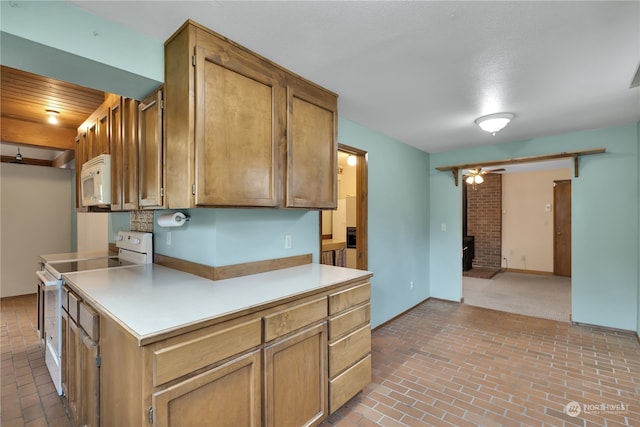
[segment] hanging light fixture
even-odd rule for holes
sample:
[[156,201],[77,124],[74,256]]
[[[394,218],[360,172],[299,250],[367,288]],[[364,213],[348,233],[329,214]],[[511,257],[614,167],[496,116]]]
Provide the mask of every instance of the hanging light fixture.
[[58,122],[57,116],[60,114],[59,111],[58,111],[51,109],[44,110],[48,116],[48,122],[51,124],[57,124]]
[[515,116],[514,114],[510,113],[495,113],[478,118],[474,121],[481,129],[494,135],[499,131],[503,129]]

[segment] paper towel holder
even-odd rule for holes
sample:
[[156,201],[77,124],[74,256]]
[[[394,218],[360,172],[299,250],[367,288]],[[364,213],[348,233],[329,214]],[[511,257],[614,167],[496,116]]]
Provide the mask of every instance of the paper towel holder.
[[157,221],[158,225],[162,227],[178,227],[183,226],[185,222],[190,220],[190,216],[182,212],[174,212],[170,214],[165,214],[160,216]]
[[186,221],[190,221],[190,215],[180,212],[175,212],[181,215],[179,216]]

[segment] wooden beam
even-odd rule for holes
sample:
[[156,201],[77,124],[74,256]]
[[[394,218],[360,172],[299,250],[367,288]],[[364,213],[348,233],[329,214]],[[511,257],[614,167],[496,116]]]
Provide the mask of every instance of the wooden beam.
[[47,125],[6,117],[3,116],[1,120],[1,141],[9,143],[16,143],[30,145],[36,147],[51,148],[59,150],[75,150],[75,138],[77,134],[77,130],[68,128],[63,128],[52,125]]
[[472,169],[486,167],[514,165],[517,164],[538,162],[568,158],[573,158],[574,164],[574,176],[578,178],[579,174],[578,171],[579,157],[586,155],[601,154],[606,152],[606,148],[600,148],[596,149],[570,152],[565,152],[547,155],[533,156],[499,160],[489,161],[478,163],[474,163],[436,167],[437,170],[442,171],[453,171],[455,184],[458,187],[458,171],[462,169]]
[[[28,158],[23,157],[22,163],[17,164],[31,165],[42,166],[46,166],[51,167],[53,161],[40,159]],[[0,162],[5,163],[12,163],[17,159],[13,156],[8,156],[2,155],[0,158]]]

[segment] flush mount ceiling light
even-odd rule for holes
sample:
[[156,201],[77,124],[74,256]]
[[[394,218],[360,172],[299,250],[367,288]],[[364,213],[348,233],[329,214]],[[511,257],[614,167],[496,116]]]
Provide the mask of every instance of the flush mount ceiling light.
[[481,129],[494,135],[499,131],[503,129],[515,116],[511,113],[497,113],[484,116],[479,118],[474,121]]
[[45,111],[48,116],[48,122],[51,124],[57,124],[58,122],[57,116],[60,114],[59,111],[54,110],[50,109],[45,110]]
[[355,166],[357,162],[357,160],[356,156],[352,155],[349,155],[347,158],[347,164],[350,166]]

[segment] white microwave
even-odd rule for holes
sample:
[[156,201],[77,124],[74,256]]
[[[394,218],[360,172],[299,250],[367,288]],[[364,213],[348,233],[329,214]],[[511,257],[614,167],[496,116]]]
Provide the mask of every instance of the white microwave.
[[108,154],[102,154],[88,161],[82,165],[81,174],[81,182],[82,206],[108,205],[111,204],[111,156]]

